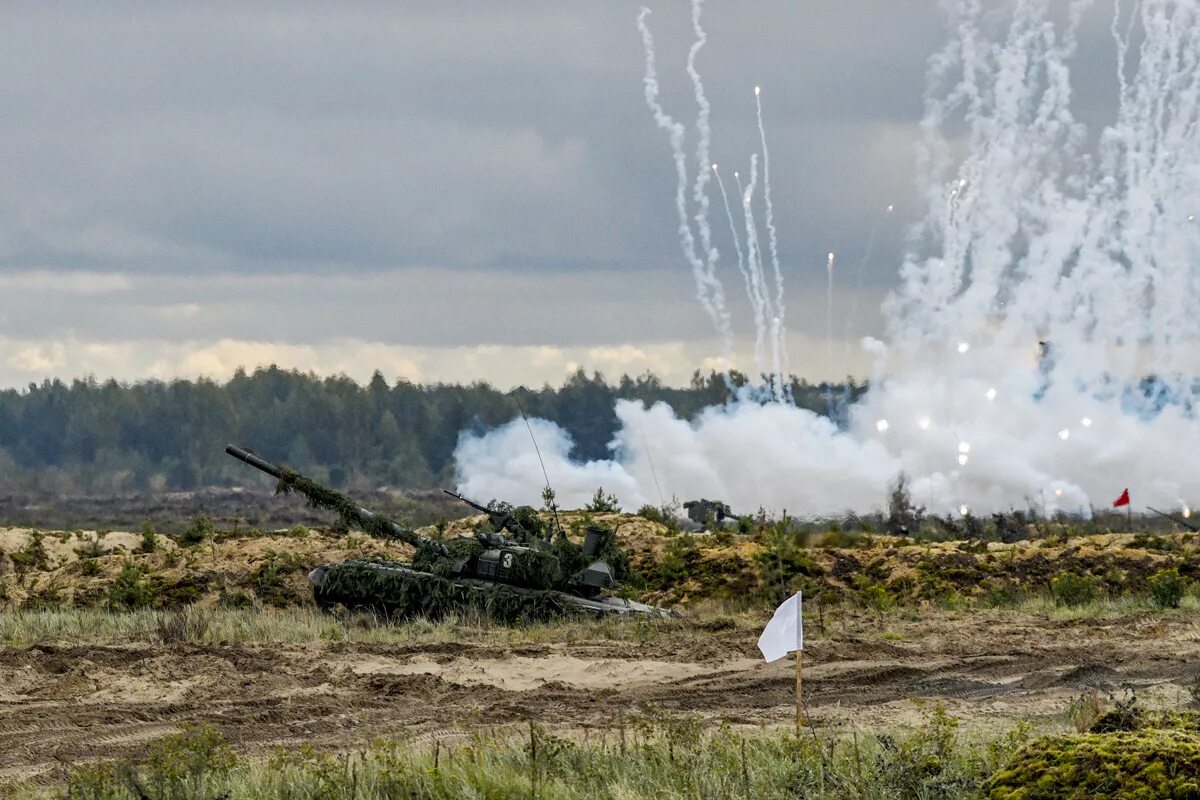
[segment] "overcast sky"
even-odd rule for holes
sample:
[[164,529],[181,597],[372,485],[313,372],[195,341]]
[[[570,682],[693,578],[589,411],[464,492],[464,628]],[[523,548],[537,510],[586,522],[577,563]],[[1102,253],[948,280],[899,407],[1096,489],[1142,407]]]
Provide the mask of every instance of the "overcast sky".
[[[389,378],[554,383],[578,364],[614,375],[652,370],[678,383],[719,354],[677,244],[670,148],[644,105],[637,1],[335,3],[8,3],[0,15],[0,386],[19,386],[48,376],[135,379],[204,374],[225,378],[235,367],[270,363],[366,378],[377,367]],[[912,173],[926,59],[944,39],[937,3],[870,0],[708,1],[705,20],[711,38],[699,61],[713,106],[714,156],[727,171],[746,165],[757,144],[752,86],[762,84],[772,159],[773,190],[787,284],[793,367],[812,378],[844,373],[865,371],[855,340],[880,331],[879,303],[894,281],[906,225],[917,217]],[[683,64],[691,36],[687,2],[650,2],[666,103],[683,120],[695,116]],[[1082,118],[1103,117],[1112,62],[1105,17],[1098,13],[1084,36],[1079,83]],[[839,259],[832,346],[826,341],[825,253]],[[734,303],[735,325],[748,334],[748,308]],[[740,281],[728,260],[722,270],[732,294]]]

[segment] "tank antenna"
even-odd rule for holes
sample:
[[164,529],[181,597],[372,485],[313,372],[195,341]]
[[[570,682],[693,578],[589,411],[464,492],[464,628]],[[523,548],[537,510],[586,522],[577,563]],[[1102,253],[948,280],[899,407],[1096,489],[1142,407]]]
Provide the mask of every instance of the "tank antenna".
[[547,471],[543,460],[535,437],[528,419],[519,398],[514,392],[514,398],[517,404],[522,418],[526,426],[542,469],[547,489],[551,497],[550,507],[554,517],[556,527],[561,534],[562,528],[557,511],[557,504],[553,498],[554,494],[549,480]]
[[660,502],[660,509],[665,508],[666,506],[661,487],[656,471],[652,456],[644,428],[642,432],[643,443],[649,465],[656,488]]

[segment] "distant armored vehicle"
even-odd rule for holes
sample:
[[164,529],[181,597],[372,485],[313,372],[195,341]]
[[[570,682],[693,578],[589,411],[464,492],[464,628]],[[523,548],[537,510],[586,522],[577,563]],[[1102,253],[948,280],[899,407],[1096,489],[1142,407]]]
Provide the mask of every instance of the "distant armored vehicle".
[[225,452],[277,479],[277,493],[302,493],[312,507],[335,511],[347,525],[375,537],[405,542],[417,549],[411,563],[355,559],[318,566],[309,575],[317,604],[325,609],[339,605],[370,610],[388,618],[437,617],[474,610],[506,623],[543,620],[571,614],[601,616],[635,614],[673,616],[673,612],[605,594],[616,587],[625,562],[611,531],[596,527],[588,528],[582,546],[572,542],[560,531],[553,541],[543,537],[543,523],[532,508],[502,504],[486,507],[453,495],[488,514],[492,530],[442,541],[423,536],[355,504],[338,492],[318,484],[283,465],[267,461],[250,451],[230,445]]
[[728,505],[720,501],[712,501],[705,499],[686,501],[683,505],[689,520],[701,526],[711,524],[722,525],[726,519],[736,519],[736,515],[732,511]]

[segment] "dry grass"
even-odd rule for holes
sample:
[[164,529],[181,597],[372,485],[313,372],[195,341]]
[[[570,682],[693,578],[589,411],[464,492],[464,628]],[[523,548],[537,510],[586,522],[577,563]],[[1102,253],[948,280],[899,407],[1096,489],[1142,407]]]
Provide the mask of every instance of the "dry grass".
[[494,625],[481,618],[449,617],[440,621],[414,620],[396,624],[385,623],[365,614],[336,616],[313,609],[297,608],[280,610],[187,608],[180,611],[141,610],[124,612],[90,609],[67,609],[47,611],[16,611],[0,615],[0,644],[10,647],[27,647],[39,644],[63,644],[166,643],[184,641],[199,643],[299,643],[329,641],[381,644],[430,644],[464,642],[510,645],[591,640],[652,641],[687,632],[691,623],[681,620],[639,619],[568,620],[518,627]]

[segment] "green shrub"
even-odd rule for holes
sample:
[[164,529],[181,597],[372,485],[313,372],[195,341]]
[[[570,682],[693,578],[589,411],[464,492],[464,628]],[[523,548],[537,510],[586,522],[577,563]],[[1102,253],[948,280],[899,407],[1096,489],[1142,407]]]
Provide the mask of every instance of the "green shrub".
[[880,738],[888,757],[880,765],[879,788],[892,790],[886,795],[906,798],[942,798],[949,800],[972,794],[978,782],[970,765],[963,763],[957,741],[958,720],[947,713],[941,703],[924,712],[924,725],[907,738],[897,742],[886,736]]
[[1147,586],[1152,602],[1160,608],[1178,608],[1188,588],[1188,581],[1179,575],[1177,569],[1171,568],[1162,570],[1149,578],[1147,582]]
[[1069,607],[1076,607],[1096,601],[1098,592],[1097,582],[1093,577],[1085,575],[1083,576],[1072,573],[1065,573],[1051,580],[1051,592],[1056,604]]
[[863,581],[856,590],[855,595],[856,600],[862,607],[882,613],[887,611],[895,606],[895,598],[888,592],[886,588],[876,583]]
[[15,571],[19,576],[33,570],[44,571],[50,569],[49,556],[43,543],[44,535],[40,532],[34,531],[24,546],[10,555]]
[[586,511],[593,513],[619,513],[621,510],[617,497],[612,494],[605,494],[603,487],[598,487],[591,501],[585,508]]
[[128,782],[137,786],[138,795],[156,798],[205,798],[214,796],[210,788],[237,765],[237,756],[224,737],[215,727],[207,726],[187,728],[181,733],[168,736],[150,745],[144,761],[135,774],[129,774]]
[[193,604],[199,601],[208,587],[210,580],[205,574],[186,573],[182,577],[175,579],[168,575],[158,574],[149,577],[148,589],[153,599],[154,607],[162,609],[179,609]]
[[92,538],[86,539],[83,545],[74,550],[80,559],[94,559],[106,555],[111,552],[103,548],[102,543],[104,534],[97,532]]
[[210,538],[214,535],[214,528],[210,519],[204,515],[199,515],[193,519],[192,525],[182,533],[179,537],[180,542],[186,546],[192,546],[197,545]]
[[63,800],[113,800],[130,797],[125,784],[118,775],[118,765],[114,762],[101,762],[93,764],[85,763],[75,767],[69,776],[65,790],[57,796]]
[[146,521],[142,523],[141,532],[141,537],[137,552],[147,554],[155,552],[158,548],[158,536],[154,527],[150,521]]
[[663,525],[668,529],[668,533],[678,533],[680,529],[678,520],[673,510],[670,506],[665,505],[661,508],[647,504],[643,506],[638,510],[637,515],[649,521]]
[[145,569],[127,558],[124,562],[121,570],[109,586],[108,601],[109,607],[114,610],[132,610],[150,606],[153,599],[152,593],[149,586],[144,579]]
[[52,581],[39,588],[36,577],[28,590],[27,595],[21,606],[22,610],[47,611],[62,608],[65,602],[62,592],[62,587],[57,583]]

